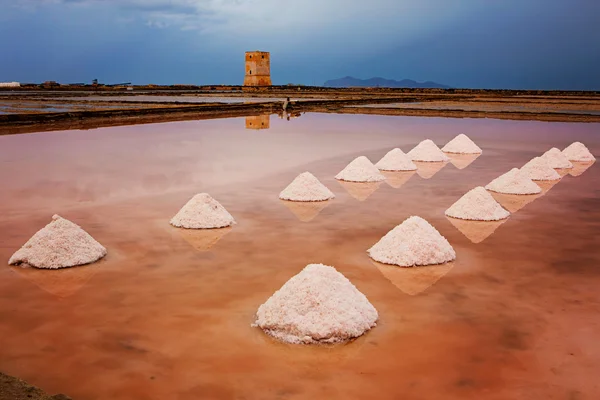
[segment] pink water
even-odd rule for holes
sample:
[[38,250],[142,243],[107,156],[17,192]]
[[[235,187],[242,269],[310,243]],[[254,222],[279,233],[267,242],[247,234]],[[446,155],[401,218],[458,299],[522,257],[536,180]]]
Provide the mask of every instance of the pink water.
[[[288,122],[272,116],[269,130],[246,130],[244,118],[5,136],[0,136],[0,259],[5,261],[56,212],[78,223],[110,251],[106,259],[92,266],[55,271],[0,267],[0,369],[51,392],[64,392],[76,399],[364,399],[599,399],[600,333],[600,253],[596,245],[600,227],[600,171],[595,163],[579,176],[568,176],[513,214],[505,223],[493,225],[459,224],[444,217],[443,211],[463,194],[555,146],[561,149],[575,140],[585,142],[593,153],[600,154],[600,125],[511,121],[309,114]],[[251,326],[256,309],[291,276],[313,261],[333,265],[356,285],[379,311],[380,324],[365,336],[344,346],[312,347],[279,344]],[[485,152],[470,164],[426,166],[413,175],[398,175],[388,184],[361,186],[342,184],[332,177],[357,155],[367,155],[374,163],[394,146],[406,151],[427,137],[441,146],[459,133],[467,133]],[[446,236],[457,252],[457,262],[442,267],[404,271],[373,264],[365,251],[385,233],[411,215],[421,215]],[[197,192],[209,192],[229,210],[239,223],[228,231],[191,234],[172,228],[167,221]],[[290,207],[276,196],[297,174],[309,170],[338,196],[322,207]]]

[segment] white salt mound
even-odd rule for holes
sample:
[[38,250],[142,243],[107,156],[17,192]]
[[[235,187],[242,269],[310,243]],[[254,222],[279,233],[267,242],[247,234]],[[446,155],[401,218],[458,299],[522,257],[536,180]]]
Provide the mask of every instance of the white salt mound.
[[176,215],[172,218],[170,222],[173,226],[191,229],[198,229],[221,228],[229,226],[236,223],[234,219],[221,204],[206,193],[201,193],[196,195],[186,203]]
[[565,156],[566,156],[568,160],[573,161],[587,162],[588,161],[594,161],[596,160],[589,150],[585,145],[580,142],[574,142],[562,151]]
[[92,263],[107,255],[107,250],[79,226],[55,214],[51,222],[32,236],[9,260],[9,265],[27,264],[33,267],[51,269],[70,267]]
[[390,171],[413,171],[418,170],[416,166],[412,161],[400,148],[395,148],[390,151],[377,163],[375,165],[379,170]]
[[428,138],[420,143],[410,151],[407,154],[412,161],[437,162],[449,161],[449,157],[443,153],[433,141]]
[[459,134],[442,148],[442,151],[447,153],[470,154],[481,154],[482,152],[481,148],[476,145],[469,137],[463,134]]
[[333,267],[320,264],[310,264],[299,273],[290,279],[263,304],[257,310],[257,319],[253,326],[258,326],[268,334],[279,340],[290,343],[328,343],[343,342],[362,335],[377,324],[378,314],[376,310],[364,295],[345,277]]
[[559,180],[560,176],[548,163],[545,158],[539,157],[535,157],[523,166],[521,170],[527,174],[528,174],[529,178],[533,180],[545,181],[550,180]]
[[490,183],[484,187],[488,190],[500,193],[522,195],[536,194],[541,193],[541,188],[530,179],[526,173],[514,167],[513,169],[490,182]]
[[371,258],[382,263],[407,267],[440,264],[454,260],[456,257],[455,251],[446,239],[431,225],[425,220],[417,216],[411,216],[384,236],[372,247],[368,251]]
[[552,148],[544,153],[542,156],[547,162],[550,167],[560,169],[568,169],[573,168],[573,165],[563,153],[557,148]]
[[296,201],[323,201],[332,199],[336,196],[314,176],[309,172],[304,172],[299,175],[280,193],[279,198],[283,200]]
[[335,177],[335,179],[353,182],[376,182],[385,180],[385,178],[375,166],[371,162],[366,156],[359,156],[351,162],[339,173]]
[[488,221],[497,221],[507,218],[511,214],[501,206],[484,187],[479,186],[469,191],[450,207],[446,210],[445,215],[450,217],[467,220]]

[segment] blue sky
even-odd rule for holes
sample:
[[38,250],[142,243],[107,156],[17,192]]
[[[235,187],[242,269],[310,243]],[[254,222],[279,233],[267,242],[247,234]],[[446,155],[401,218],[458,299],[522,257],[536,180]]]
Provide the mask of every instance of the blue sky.
[[360,78],[379,76],[391,79],[431,80],[456,87],[600,90],[600,0],[229,0],[0,0],[0,33],[3,48],[0,54],[0,81],[39,82],[53,79],[64,83],[89,82],[95,78],[107,83],[124,82],[166,84],[242,84],[244,71],[244,50],[270,50],[273,84],[297,83],[320,86],[327,80],[349,75]]

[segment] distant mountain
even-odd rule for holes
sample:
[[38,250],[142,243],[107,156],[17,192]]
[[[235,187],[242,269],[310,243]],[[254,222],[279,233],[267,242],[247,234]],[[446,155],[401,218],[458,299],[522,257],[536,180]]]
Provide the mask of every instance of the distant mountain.
[[449,86],[430,81],[422,82],[418,82],[408,79],[404,79],[399,81],[377,77],[364,80],[348,76],[347,77],[326,81],[324,84],[325,87],[335,87],[339,88],[344,87],[378,87],[401,88],[441,88],[446,89],[451,87]]

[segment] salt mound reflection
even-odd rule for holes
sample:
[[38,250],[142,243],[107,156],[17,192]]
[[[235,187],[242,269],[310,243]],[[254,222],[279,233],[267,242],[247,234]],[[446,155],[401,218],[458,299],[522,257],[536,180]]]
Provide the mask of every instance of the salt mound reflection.
[[417,173],[421,178],[426,179],[430,179],[448,164],[448,162],[425,162],[413,161],[417,167]]
[[218,242],[234,228],[231,227],[227,227],[223,228],[203,229],[178,229],[176,230],[179,235],[183,239],[194,248],[199,251],[208,251]]
[[330,201],[323,201],[301,202],[294,201],[280,200],[280,202],[290,210],[300,221],[305,222],[309,222],[315,218],[318,214],[330,204]]
[[495,232],[497,228],[508,220],[508,218],[496,221],[480,221],[466,220],[449,217],[446,217],[451,224],[473,243],[480,243],[486,239]]
[[538,196],[542,196],[544,195],[561,180],[555,180],[553,181],[536,181],[536,183],[542,190],[541,194]]
[[417,171],[381,171],[386,178],[386,183],[393,188],[397,189],[404,185],[415,173]]
[[467,167],[477,159],[481,154],[462,154],[446,153],[450,160],[450,161],[456,168],[461,170]]
[[419,294],[423,292],[432,286],[451,270],[454,266],[454,262],[443,263],[445,264],[411,267],[400,267],[385,264],[370,260],[376,266],[386,279],[403,292],[412,296]]
[[573,168],[568,171],[569,174],[574,177],[579,176],[582,174],[595,163],[595,161],[587,162],[583,162],[571,161],[573,165]]
[[513,213],[518,211],[541,196],[541,194],[523,195],[517,195],[500,193],[489,191],[497,202],[503,207],[510,212]]
[[374,193],[378,189],[382,182],[350,182],[338,180],[338,182],[351,196],[360,201],[364,201]]
[[83,288],[100,269],[98,263],[80,266],[50,270],[46,270],[29,267],[12,267],[11,270],[23,278],[31,282],[43,290],[59,298],[65,298],[71,296]]

